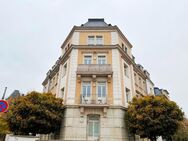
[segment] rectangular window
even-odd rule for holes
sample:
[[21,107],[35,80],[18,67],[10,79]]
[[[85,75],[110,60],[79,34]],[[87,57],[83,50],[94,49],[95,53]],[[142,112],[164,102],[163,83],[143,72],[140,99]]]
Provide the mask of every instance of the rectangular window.
[[98,56],[98,64],[106,64],[106,56]]
[[142,81],[140,76],[139,79],[139,86],[142,87]]
[[91,82],[87,81],[89,82],[83,82],[82,85],[82,95],[84,98],[92,96],[91,95]]
[[61,90],[61,95],[62,97],[60,98],[64,98],[64,86]]
[[143,81],[143,90],[146,91],[146,83],[147,82]]
[[103,37],[101,36],[96,36],[96,45],[103,45]]
[[124,49],[124,51],[127,53],[128,50],[126,46]]
[[55,83],[55,75],[53,78],[53,86]]
[[88,36],[88,45],[94,45],[95,43],[95,37],[93,36]]
[[122,47],[124,50],[124,44],[122,42]]
[[86,56],[84,56],[84,64],[91,64],[92,62],[92,56],[88,55]]
[[124,63],[124,75],[128,77],[129,75],[129,70],[128,66]]
[[97,91],[98,89],[98,97],[106,97],[106,82],[98,82]]
[[67,65],[66,63],[63,67],[63,71],[62,78],[66,75],[67,69]]
[[138,74],[134,73],[134,79],[136,85],[137,83],[137,75]]
[[100,131],[99,133],[100,129],[100,126],[99,117],[94,115],[93,116],[89,116],[88,123],[88,133],[89,139],[94,140],[98,140],[99,135]]
[[127,88],[125,88],[126,94],[126,101],[127,103],[131,101],[131,97],[130,90]]
[[89,136],[92,137],[98,137],[99,135],[99,122],[91,121],[90,120],[88,124],[89,128]]

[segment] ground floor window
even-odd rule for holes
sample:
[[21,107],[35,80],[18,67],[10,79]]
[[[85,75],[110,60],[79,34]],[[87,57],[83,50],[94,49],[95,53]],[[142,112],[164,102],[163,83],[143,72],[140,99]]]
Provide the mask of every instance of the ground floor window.
[[97,115],[88,115],[88,138],[91,139],[98,139],[99,137],[100,129],[100,125],[99,116]]

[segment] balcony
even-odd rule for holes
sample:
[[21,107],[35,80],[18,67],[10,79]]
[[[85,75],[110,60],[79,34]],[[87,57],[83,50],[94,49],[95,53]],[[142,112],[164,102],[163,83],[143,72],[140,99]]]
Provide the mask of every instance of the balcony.
[[109,64],[79,64],[77,68],[77,75],[82,75],[86,76],[91,75],[96,75],[105,76],[112,75],[113,71],[112,73],[112,66]]
[[102,95],[94,94],[88,95],[88,96],[81,94],[80,98],[80,102],[79,105],[85,107],[107,107],[109,103],[107,96],[107,94]]
[[135,83],[135,88],[136,92],[142,95],[146,95],[146,92],[142,87],[138,86],[139,85]]

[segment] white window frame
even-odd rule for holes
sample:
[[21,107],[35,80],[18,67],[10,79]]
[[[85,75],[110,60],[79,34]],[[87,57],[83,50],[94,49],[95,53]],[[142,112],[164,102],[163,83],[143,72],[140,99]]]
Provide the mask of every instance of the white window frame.
[[[89,35],[87,38],[87,44],[90,45],[103,45],[104,43],[104,36],[102,35]],[[92,39],[94,40],[91,40]],[[100,40],[99,41],[99,39],[100,39]]]
[[105,84],[105,93],[103,97],[103,93],[100,97],[105,98],[107,97],[107,82],[105,81],[97,81],[97,90],[96,88],[97,92],[97,97],[99,97],[98,88],[99,84],[101,83]]
[[[87,119],[88,117],[87,128],[87,135],[89,140],[98,140],[100,135],[100,116],[96,115],[88,115]],[[95,134],[95,129],[94,129],[96,124],[98,124],[98,134]],[[90,135],[90,123],[92,126],[92,135]],[[93,117],[95,119],[90,119]]]
[[[85,97],[90,98],[92,97],[92,82],[90,81],[82,81],[81,90],[81,95],[83,96],[87,96]],[[84,94],[83,91],[84,82],[86,85],[86,83],[90,84],[90,92],[89,96],[88,96],[87,91],[86,89],[86,93],[87,94],[83,95]]]
[[[95,40],[95,43],[96,45],[103,45],[103,36],[102,35],[96,35],[96,40]],[[99,41],[101,41],[99,42]],[[99,40],[100,39],[100,40]]]
[[103,64],[107,64],[107,59],[106,54],[101,54],[97,55],[97,64],[99,64],[99,57],[104,56],[105,60],[105,63]]
[[91,63],[90,64],[94,63],[93,62],[93,58],[92,54],[84,54],[83,60],[83,64],[87,64],[89,63],[85,63],[85,57],[87,56],[91,56]]
[[[93,35],[89,35],[87,41],[89,46],[90,45],[95,45],[95,36]],[[93,38],[93,41],[90,39]]]
[[124,62],[123,64],[123,68],[124,74],[126,77],[129,77],[130,73],[130,70],[128,65]]
[[[129,90],[126,86],[125,89],[126,99],[126,103],[130,102],[131,100],[131,93],[130,88]],[[128,90],[128,91],[127,92],[127,90]],[[130,93],[127,93],[128,92]]]

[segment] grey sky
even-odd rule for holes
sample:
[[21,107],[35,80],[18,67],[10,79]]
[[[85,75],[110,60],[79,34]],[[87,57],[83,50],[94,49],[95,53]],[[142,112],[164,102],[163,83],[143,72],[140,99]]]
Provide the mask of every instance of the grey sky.
[[60,46],[71,29],[73,25],[80,25],[86,22],[89,17],[105,18],[106,22],[118,26],[133,45],[133,53],[136,58],[137,63],[141,63],[150,73],[152,79],[156,86],[167,89],[170,93],[170,97],[178,103],[188,115],[188,96],[187,92],[188,76],[188,37],[188,0],[100,0],[28,0],[0,0],[0,99],[1,97],[5,86],[8,86],[7,96],[15,89],[17,89],[24,93],[33,90],[41,91],[42,87],[41,83],[45,77],[46,73],[52,66],[60,54]]

